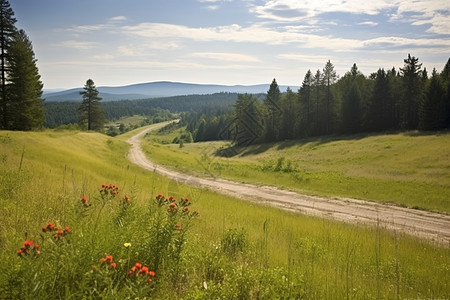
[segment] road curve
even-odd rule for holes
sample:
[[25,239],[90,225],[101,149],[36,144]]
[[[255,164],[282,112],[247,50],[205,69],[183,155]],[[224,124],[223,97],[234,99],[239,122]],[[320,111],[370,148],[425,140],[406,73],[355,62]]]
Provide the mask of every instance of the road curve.
[[274,187],[251,184],[241,183],[219,178],[202,178],[177,172],[156,164],[147,159],[140,146],[140,139],[149,131],[163,127],[168,122],[151,125],[126,141],[131,144],[128,158],[131,162],[145,169],[156,172],[184,184],[205,188],[228,195],[255,202],[309,215],[327,218],[355,224],[356,223],[382,226],[388,229],[402,232],[430,240],[446,247],[450,247],[450,216],[442,214],[405,208],[348,198],[337,198],[331,199],[300,194],[295,192]]

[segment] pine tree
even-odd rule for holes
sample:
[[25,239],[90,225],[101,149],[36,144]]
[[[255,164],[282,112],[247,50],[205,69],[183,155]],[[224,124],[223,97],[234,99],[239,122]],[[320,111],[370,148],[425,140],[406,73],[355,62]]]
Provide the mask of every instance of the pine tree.
[[100,101],[103,99],[98,96],[99,92],[96,88],[92,79],[88,79],[84,87],[84,91],[79,92],[81,93],[83,99],[81,104],[79,108],[79,122],[82,127],[87,125],[87,130],[99,130],[103,128],[104,122],[104,112],[100,106]]
[[279,132],[279,128],[281,120],[281,116],[282,112],[279,105],[280,99],[280,90],[275,78],[273,80],[268,90],[266,98],[264,102],[267,111],[266,124],[266,132],[265,137],[268,142],[272,141],[276,141],[278,138],[277,133]]
[[232,134],[232,138],[235,144],[239,146],[246,146],[260,142],[263,134],[264,126],[263,126],[261,109],[258,100],[251,95],[247,94],[239,94],[235,105],[233,114],[234,120],[234,131]]
[[417,63],[419,59],[412,56],[408,53],[408,58],[404,60],[404,68],[400,68],[402,76],[403,82],[403,97],[401,105],[401,126],[406,129],[416,129],[418,126],[419,117],[418,119],[418,106],[422,99],[423,83],[421,79],[421,68],[422,64]]
[[445,91],[440,77],[437,73],[435,69],[433,69],[432,76],[425,90],[425,96],[420,104],[419,109],[419,129],[424,130],[436,130],[443,129],[446,125],[446,114]]
[[311,115],[311,104],[312,88],[312,84],[313,78],[312,73],[309,69],[305,75],[305,76],[300,89],[298,93],[301,106],[300,105],[301,109],[304,113],[301,118],[301,122],[300,123],[298,133],[303,132],[305,136],[309,136],[311,129],[312,116]]
[[375,76],[373,93],[371,99],[369,106],[369,124],[368,128],[372,131],[379,131],[386,130],[394,128],[394,103],[392,95],[391,83],[389,79],[389,75],[384,69],[380,68],[377,72]]
[[313,135],[318,135],[322,134],[322,131],[320,126],[321,122],[320,121],[322,113],[321,112],[321,104],[320,106],[323,90],[323,77],[319,69],[318,68],[312,81],[313,92],[314,102],[314,119],[313,123],[311,127],[312,129],[311,131]]
[[7,97],[7,88],[8,80],[7,78],[8,74],[7,61],[8,49],[10,45],[11,40],[16,31],[15,23],[18,21],[14,17],[14,13],[10,6],[9,2],[5,0],[0,0],[0,69],[0,83],[1,91],[0,98],[1,102],[0,109],[0,128],[7,128],[8,126],[9,106],[10,104]]
[[43,107],[42,91],[43,85],[40,78],[31,42],[26,34],[23,30],[19,30],[12,39],[8,54],[9,82],[7,90],[7,96],[9,104],[8,120],[9,119],[8,129],[21,130],[29,130],[39,128],[43,123],[45,119],[45,113]]
[[444,89],[445,93],[446,113],[446,127],[450,129],[450,58],[449,58],[440,75],[443,82]]
[[332,101],[333,101],[331,91],[331,85],[336,81],[337,77],[336,72],[332,63],[331,63],[329,59],[323,70],[323,76],[324,82],[327,88],[326,91],[326,106],[325,129],[325,133],[328,134],[330,133],[332,124],[334,117],[333,115],[334,109]]

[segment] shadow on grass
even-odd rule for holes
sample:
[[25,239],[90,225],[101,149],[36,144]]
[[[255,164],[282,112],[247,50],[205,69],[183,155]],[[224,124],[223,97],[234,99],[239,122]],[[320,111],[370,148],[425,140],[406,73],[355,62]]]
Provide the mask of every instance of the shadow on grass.
[[234,157],[238,155],[243,156],[255,155],[263,153],[275,146],[279,150],[281,150],[296,146],[302,146],[309,144],[314,147],[337,141],[357,141],[365,138],[386,135],[392,135],[399,134],[410,137],[429,136],[435,135],[438,136],[446,135],[450,134],[450,130],[437,131],[421,131],[417,130],[409,131],[390,131],[371,133],[359,133],[343,135],[334,135],[310,137],[301,139],[291,140],[286,140],[281,142],[257,144],[254,144],[246,146],[238,146],[232,144],[228,147],[218,149],[215,154],[220,157]]

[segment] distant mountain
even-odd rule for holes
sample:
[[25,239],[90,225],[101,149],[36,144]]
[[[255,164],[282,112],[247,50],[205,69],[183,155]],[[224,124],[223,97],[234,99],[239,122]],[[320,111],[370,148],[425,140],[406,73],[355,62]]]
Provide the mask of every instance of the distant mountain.
[[[186,95],[202,95],[218,93],[222,92],[258,94],[267,92],[269,88],[270,84],[247,85],[215,85],[195,84],[175,82],[162,81],[156,82],[134,84],[125,86],[113,87],[97,87],[100,96],[106,101],[129,100]],[[76,88],[57,92],[45,92],[43,96],[47,101],[81,101],[81,95],[78,93],[84,89]],[[286,91],[288,86],[279,86],[282,92]]]

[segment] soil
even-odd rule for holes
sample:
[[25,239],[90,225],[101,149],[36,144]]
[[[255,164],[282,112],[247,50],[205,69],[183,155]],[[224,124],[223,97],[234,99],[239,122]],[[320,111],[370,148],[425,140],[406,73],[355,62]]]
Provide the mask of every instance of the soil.
[[405,233],[427,239],[442,246],[450,247],[450,216],[438,213],[401,207],[393,205],[383,204],[356,199],[336,197],[328,198],[305,195],[271,186],[265,186],[236,182],[220,178],[202,178],[178,172],[153,163],[144,154],[140,146],[140,140],[148,131],[160,128],[168,123],[160,123],[149,126],[126,141],[132,145],[129,152],[128,157],[131,162],[145,169],[156,172],[184,184],[209,189],[217,192],[264,205],[268,205],[307,215],[321,217],[356,224],[360,224],[383,227],[393,231]]

